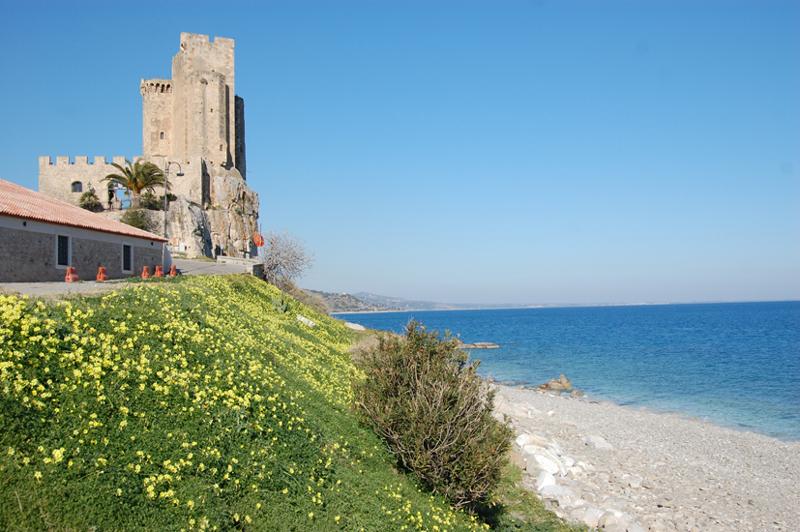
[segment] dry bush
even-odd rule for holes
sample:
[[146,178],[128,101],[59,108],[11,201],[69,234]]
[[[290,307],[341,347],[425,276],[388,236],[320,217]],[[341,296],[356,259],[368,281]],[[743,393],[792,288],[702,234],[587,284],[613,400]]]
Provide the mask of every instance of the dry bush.
[[477,362],[468,363],[466,354],[457,348],[457,342],[449,337],[442,340],[434,333],[427,332],[415,322],[410,322],[404,338],[388,335],[381,338],[377,347],[363,354],[361,364],[367,377],[356,384],[356,408],[386,442],[402,467],[415,473],[428,488],[447,497],[455,506],[478,508],[488,502],[492,492],[499,482],[511,443],[512,429],[492,417],[493,393],[476,374]]
[[274,285],[285,290],[293,285],[293,281],[304,273],[307,268],[312,264],[312,258],[299,241],[286,234],[268,233],[265,239],[265,246],[263,262],[265,280]]

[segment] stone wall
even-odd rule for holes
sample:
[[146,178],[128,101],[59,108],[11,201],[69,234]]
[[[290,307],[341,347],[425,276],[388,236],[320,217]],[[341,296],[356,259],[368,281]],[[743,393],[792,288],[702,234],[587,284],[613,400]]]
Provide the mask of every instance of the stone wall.
[[[57,156],[54,164],[50,156],[40,156],[39,161],[38,191],[50,196],[77,205],[82,193],[94,188],[102,204],[106,207],[107,195],[107,183],[102,180],[107,174],[119,172],[102,156],[96,156],[91,163],[87,156],[76,156],[72,162],[68,156]],[[125,157],[115,155],[112,162],[125,166]],[[72,192],[72,183],[81,183],[81,192]]]
[[[54,227],[54,232],[31,231],[22,225],[23,220],[18,220],[19,228],[13,228],[14,219],[5,218],[0,228],[0,251],[3,267],[0,271],[0,282],[63,281],[67,268],[56,266],[57,233],[65,234],[71,238],[71,265],[75,267],[81,280],[94,280],[99,264],[106,267],[109,278],[121,278],[140,274],[144,265],[150,266],[152,272],[155,265],[161,263],[161,243],[127,238],[121,235],[83,231],[77,232],[71,228],[65,227],[63,232]],[[133,268],[131,272],[122,272],[122,243],[133,246]]]

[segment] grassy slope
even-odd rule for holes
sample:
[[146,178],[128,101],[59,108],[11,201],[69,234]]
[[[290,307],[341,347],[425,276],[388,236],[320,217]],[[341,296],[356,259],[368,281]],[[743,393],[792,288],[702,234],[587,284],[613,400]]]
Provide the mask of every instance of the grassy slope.
[[[256,530],[309,529],[381,530],[411,528],[464,530],[478,525],[471,517],[451,510],[441,499],[422,493],[408,476],[396,473],[391,458],[374,434],[359,424],[349,410],[351,378],[359,376],[346,351],[353,338],[338,322],[287,299],[288,309],[277,303],[285,296],[267,284],[246,276],[189,278],[131,287],[108,295],[52,304],[0,295],[0,529],[147,529],[238,528]],[[309,328],[296,321],[298,312],[317,321],[317,327]]]

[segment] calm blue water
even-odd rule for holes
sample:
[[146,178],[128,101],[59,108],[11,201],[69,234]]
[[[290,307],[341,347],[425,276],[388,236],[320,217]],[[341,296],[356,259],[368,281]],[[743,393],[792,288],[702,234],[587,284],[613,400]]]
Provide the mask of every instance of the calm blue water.
[[338,314],[343,318],[371,328],[400,332],[413,316],[431,329],[451,331],[466,342],[488,341],[500,344],[502,349],[473,351],[472,356],[481,359],[480,373],[498,380],[515,383],[539,384],[564,372],[576,386],[590,395],[623,404],[683,413],[723,425],[755,431],[785,439],[800,440],[800,302],[781,302],[610,307],[398,312],[367,314]]

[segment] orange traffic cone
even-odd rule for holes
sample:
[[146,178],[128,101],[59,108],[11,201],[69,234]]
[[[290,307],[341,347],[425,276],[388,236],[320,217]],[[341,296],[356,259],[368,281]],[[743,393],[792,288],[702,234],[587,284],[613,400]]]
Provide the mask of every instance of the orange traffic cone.
[[155,268],[154,273],[154,277],[158,278],[162,278],[163,276],[163,270],[161,265],[156,265]]
[[104,266],[100,266],[99,265],[98,270],[96,277],[96,281],[98,282],[102,282],[106,280],[107,280],[107,276],[106,269]]
[[150,278],[149,266],[143,266],[143,271],[142,269],[141,277],[142,279],[146,279]]
[[65,282],[71,283],[72,282],[76,282],[80,279],[79,278],[76,271],[74,267],[71,266],[67,268],[65,276]]
[[177,270],[175,265],[173,264],[172,264],[169,271],[168,275],[171,277],[176,277],[177,275]]

